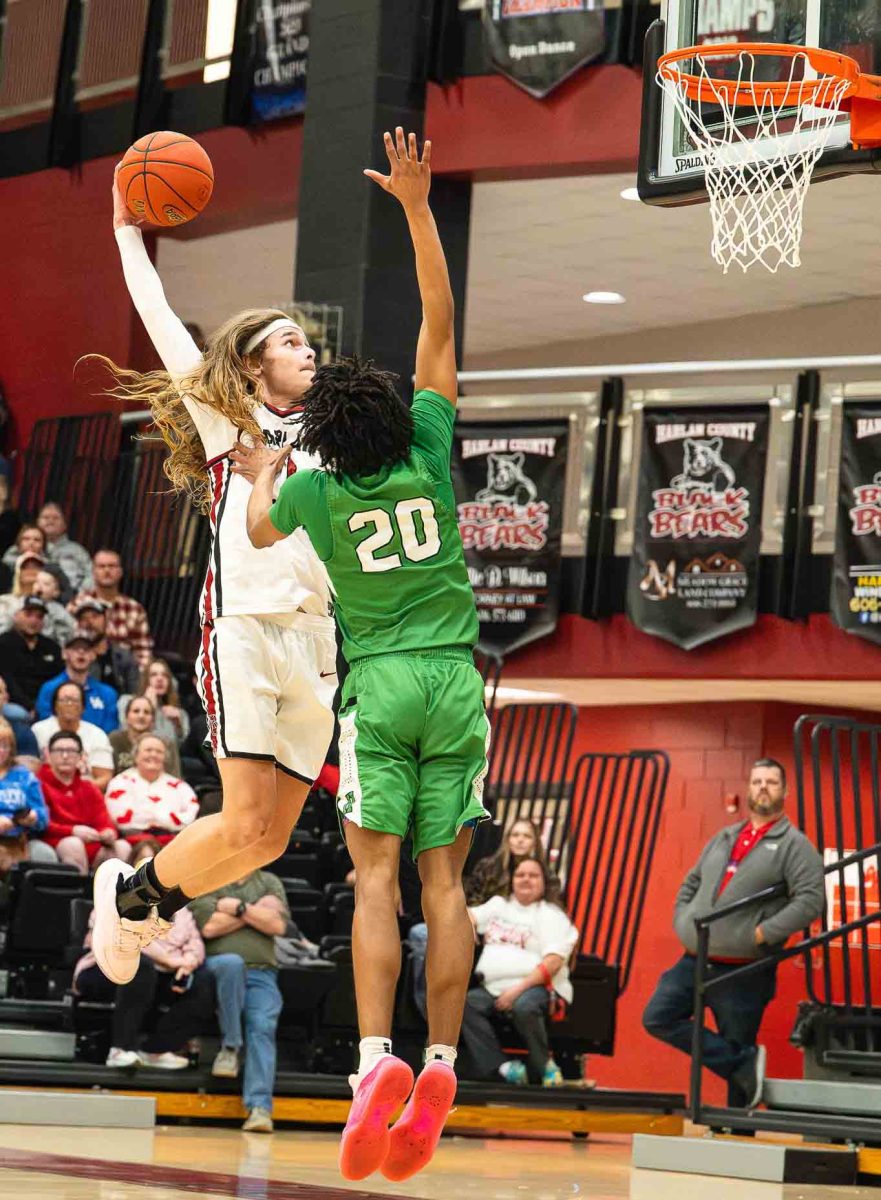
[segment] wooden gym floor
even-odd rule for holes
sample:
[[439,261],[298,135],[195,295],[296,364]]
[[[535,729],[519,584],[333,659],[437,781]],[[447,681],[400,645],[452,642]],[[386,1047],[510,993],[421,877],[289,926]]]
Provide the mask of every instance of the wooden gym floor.
[[358,1184],[345,1184],[336,1171],[338,1133],[283,1130],[272,1136],[246,1135],[230,1127],[159,1126],[154,1132],[5,1125],[0,1127],[0,1199],[9,1200],[191,1200],[195,1197],[241,1197],[250,1200],[333,1200],[390,1196],[428,1200],[558,1200],[565,1198],[656,1200],[741,1200],[834,1200],[864,1194],[867,1200],[879,1196],[877,1189],[790,1186],[631,1170],[629,1136],[596,1133],[586,1143],[558,1133],[532,1138],[457,1136],[444,1138],[430,1167],[407,1183],[392,1186],[377,1176]]

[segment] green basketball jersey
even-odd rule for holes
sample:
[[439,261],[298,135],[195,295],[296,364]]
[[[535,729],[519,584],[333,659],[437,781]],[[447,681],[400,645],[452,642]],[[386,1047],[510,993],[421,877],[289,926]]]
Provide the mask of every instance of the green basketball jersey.
[[336,596],[336,613],[343,639],[343,652],[349,662],[371,655],[454,645],[475,645],[479,626],[457,523],[450,467],[455,409],[444,397],[425,389],[416,395],[412,408],[414,435],[408,459],[368,477],[339,479],[321,470],[300,470],[285,481],[270,512],[272,523],[285,535],[303,526],[320,558],[325,562]]

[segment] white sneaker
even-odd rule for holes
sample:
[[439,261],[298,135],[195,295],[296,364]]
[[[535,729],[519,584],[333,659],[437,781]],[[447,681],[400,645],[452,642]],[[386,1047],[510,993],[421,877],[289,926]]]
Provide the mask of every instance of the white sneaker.
[[211,1070],[211,1074],[216,1077],[229,1078],[236,1078],[240,1070],[240,1064],[239,1049],[223,1046],[215,1057]]
[[170,927],[170,923],[159,918],[154,909],[146,920],[134,921],[120,918],[116,905],[117,885],[120,875],[127,880],[134,872],[134,868],[118,859],[111,859],[100,865],[95,873],[93,892],[95,919],[92,935],[92,949],[99,967],[109,980],[120,986],[131,981],[137,972],[142,948]]
[[138,1056],[142,1065],[149,1067],[168,1070],[180,1070],[190,1067],[189,1058],[171,1052],[151,1053],[141,1051]]
[[122,1049],[118,1047],[111,1047],[105,1062],[106,1067],[121,1068],[131,1068],[139,1065],[141,1061],[139,1053],[135,1051]]

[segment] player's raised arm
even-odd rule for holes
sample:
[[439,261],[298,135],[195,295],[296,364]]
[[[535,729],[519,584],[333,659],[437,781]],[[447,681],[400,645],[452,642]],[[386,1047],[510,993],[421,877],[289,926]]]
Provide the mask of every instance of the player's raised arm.
[[415,133],[405,138],[402,127],[397,127],[394,139],[390,133],[385,133],[385,146],[391,171],[387,176],[372,170],[364,170],[366,175],[399,200],[407,218],[415,253],[417,276],[423,311],[423,319],[417,346],[415,378],[416,390],[428,388],[444,396],[455,406],[457,399],[457,378],[454,333],[454,304],[444,252],[429,204],[431,142],[425,141],[420,159]]
[[130,295],[150,338],[166,369],[172,377],[179,378],[198,368],[202,355],[186,328],[168,304],[161,281],[146,251],[138,223],[128,209],[118,183],[118,164],[114,174],[113,193],[113,227],[121,257],[124,275]]

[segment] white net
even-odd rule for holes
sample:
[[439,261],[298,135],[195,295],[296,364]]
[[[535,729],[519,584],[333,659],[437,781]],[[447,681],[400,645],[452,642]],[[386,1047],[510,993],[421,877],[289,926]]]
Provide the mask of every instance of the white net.
[[[799,52],[789,59],[788,77],[774,81],[788,83],[785,96],[776,96],[756,73],[759,62],[766,73],[770,62],[782,62],[743,51],[724,59],[699,56],[692,60],[694,75],[700,80],[702,99],[689,99],[689,84],[673,64],[657,75],[658,82],[675,104],[688,136],[703,161],[713,228],[711,255],[726,273],[733,263],[745,270],[758,263],[775,273],[782,264],[799,267],[804,203],[814,167],[825,147],[849,87],[847,80],[833,75],[817,77],[805,54]],[[726,78],[714,77],[711,71],[722,61]],[[742,102],[733,102],[736,93]]]

